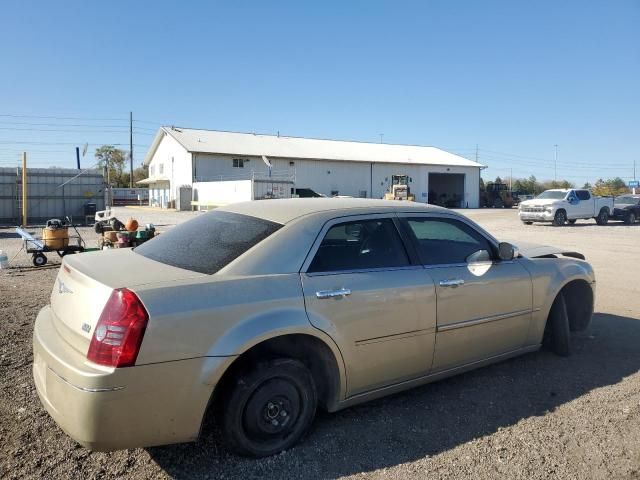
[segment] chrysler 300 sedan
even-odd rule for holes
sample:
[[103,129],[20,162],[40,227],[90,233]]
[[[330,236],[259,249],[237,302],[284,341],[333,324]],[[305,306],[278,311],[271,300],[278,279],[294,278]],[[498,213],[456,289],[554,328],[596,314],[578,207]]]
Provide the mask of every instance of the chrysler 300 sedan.
[[206,413],[214,414],[228,447],[243,455],[268,456],[294,445],[309,429],[317,408],[333,411],[538,349],[544,344],[562,356],[569,353],[571,331],[586,329],[592,317],[595,283],[593,269],[579,253],[500,242],[466,217],[445,209],[409,202],[321,198],[259,201],[231,205],[193,218],[137,248],[65,256],[48,305],[41,310],[35,323],[33,372],[39,398],[53,419],[76,441],[92,450],[111,450],[197,440]]

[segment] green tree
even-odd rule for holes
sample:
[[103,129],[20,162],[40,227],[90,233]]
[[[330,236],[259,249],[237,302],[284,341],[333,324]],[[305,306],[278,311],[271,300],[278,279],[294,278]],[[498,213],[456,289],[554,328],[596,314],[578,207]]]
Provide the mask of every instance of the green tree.
[[95,150],[95,157],[98,162],[98,166],[102,169],[107,169],[107,182],[112,185],[118,187],[128,187],[128,176],[126,185],[123,180],[123,171],[125,167],[126,159],[126,152],[111,145],[104,145]]
[[624,181],[621,178],[617,177],[616,178],[604,180],[601,178],[596,182],[592,191],[594,195],[605,196],[614,196],[627,193],[630,191]]
[[[133,184],[134,188],[144,188],[144,186],[137,185],[136,182],[144,179],[148,177],[148,166],[143,165],[134,169],[133,176]],[[129,186],[129,180],[130,174],[128,172],[123,173],[121,178],[123,183],[125,188]]]

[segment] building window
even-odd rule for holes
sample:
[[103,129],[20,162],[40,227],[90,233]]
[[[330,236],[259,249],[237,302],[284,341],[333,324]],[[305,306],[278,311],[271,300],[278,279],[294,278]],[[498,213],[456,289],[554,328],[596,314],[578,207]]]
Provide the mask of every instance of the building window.
[[149,168],[149,175],[152,176],[154,175],[155,166],[151,165]]
[[243,159],[233,159],[233,167],[236,168],[244,168],[244,164],[245,160]]
[[162,175],[164,172],[164,166],[163,164],[159,164],[159,175]]

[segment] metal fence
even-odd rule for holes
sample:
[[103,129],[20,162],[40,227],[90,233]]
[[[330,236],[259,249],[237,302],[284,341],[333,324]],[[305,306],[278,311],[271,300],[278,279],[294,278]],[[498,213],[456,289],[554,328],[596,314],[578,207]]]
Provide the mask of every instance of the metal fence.
[[[27,220],[30,225],[41,224],[52,218],[63,218],[67,215],[79,223],[84,223],[86,204],[94,203],[97,210],[104,210],[104,179],[102,173],[98,170],[89,170],[81,171],[74,169],[27,168]],[[22,168],[0,168],[0,224],[9,225],[17,225],[21,224],[22,206]]]

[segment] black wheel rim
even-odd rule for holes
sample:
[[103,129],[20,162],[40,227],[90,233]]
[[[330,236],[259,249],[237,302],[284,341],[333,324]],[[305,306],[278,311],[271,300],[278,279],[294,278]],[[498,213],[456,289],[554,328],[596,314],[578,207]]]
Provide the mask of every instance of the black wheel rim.
[[565,222],[565,216],[563,212],[558,212],[557,215],[557,222],[561,224]]
[[247,402],[243,414],[243,426],[248,437],[253,441],[264,445],[269,444],[276,444],[286,441],[297,425],[302,409],[302,396],[294,384],[287,379],[273,378],[264,382],[257,387]]

